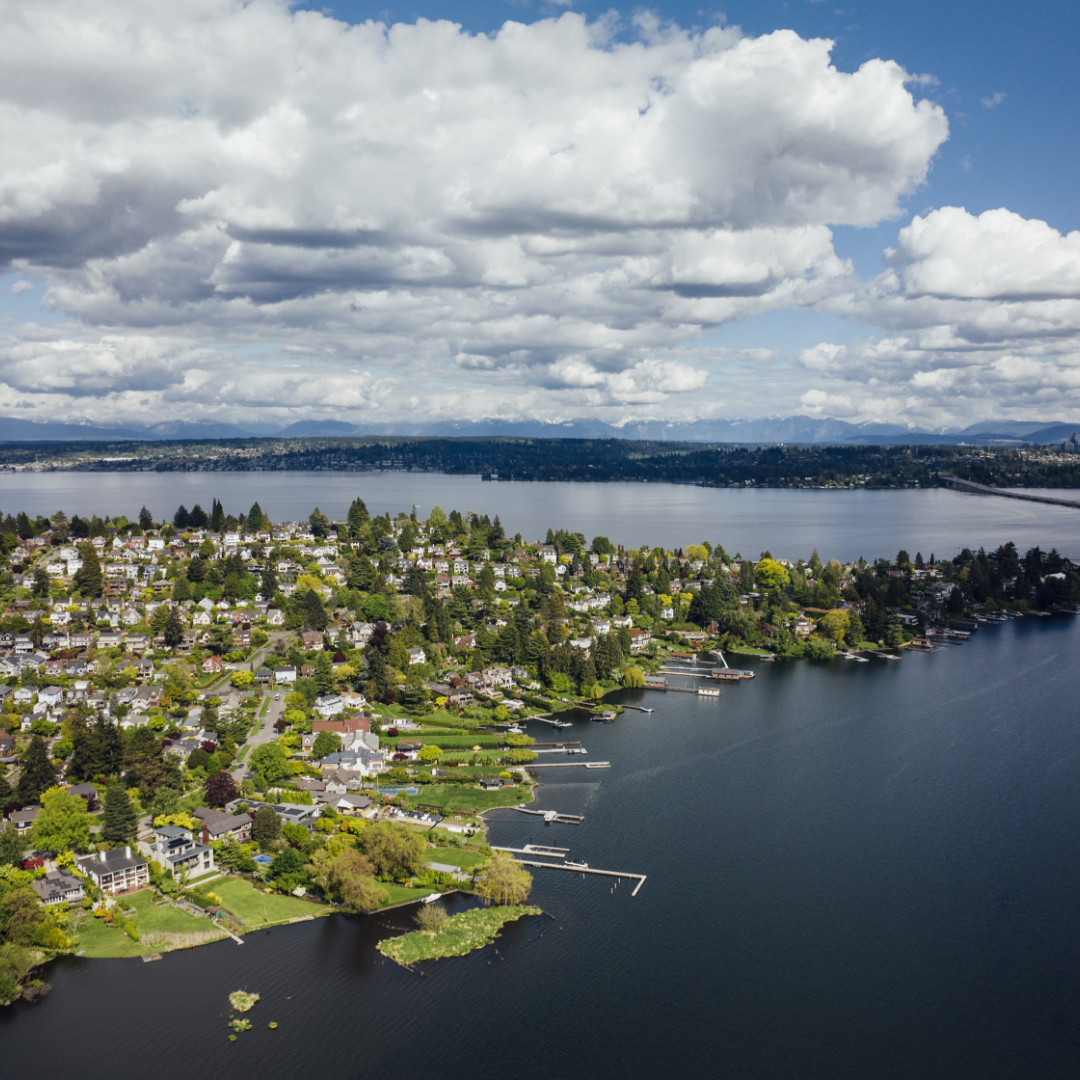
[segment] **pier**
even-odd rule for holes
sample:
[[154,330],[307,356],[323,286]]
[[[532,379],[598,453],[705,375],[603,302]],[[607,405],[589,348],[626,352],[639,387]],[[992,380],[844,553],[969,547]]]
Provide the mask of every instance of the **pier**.
[[533,762],[528,764],[524,767],[529,769],[544,768],[583,767],[589,769],[606,768],[610,768],[610,762],[549,762],[541,763]]
[[561,859],[565,859],[570,849],[528,844],[522,849],[508,847],[492,846],[492,850],[518,854],[533,855]]
[[569,866],[561,864],[539,862],[521,859],[517,859],[518,864],[534,867],[539,867],[578,873],[632,879],[638,882],[631,894],[632,897],[636,895],[646,880],[646,875]]
[[[563,814],[553,810],[542,811],[518,806],[513,808],[519,812],[536,816],[544,817],[545,823],[566,823],[578,825],[584,821],[584,817],[580,815]],[[551,849],[554,850],[568,850],[566,849]]]

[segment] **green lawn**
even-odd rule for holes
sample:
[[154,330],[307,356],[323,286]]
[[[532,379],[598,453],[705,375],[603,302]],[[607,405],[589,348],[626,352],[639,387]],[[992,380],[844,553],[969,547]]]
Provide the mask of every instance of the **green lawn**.
[[306,915],[318,915],[327,913],[327,908],[298,898],[275,893],[271,894],[263,893],[245,880],[235,876],[210,883],[209,889],[221,898],[224,907],[244,922],[245,932],[263,925]]
[[472,849],[452,847],[441,847],[427,850],[428,861],[451,865],[464,869],[470,869],[484,862],[489,857],[487,853]]
[[135,956],[157,951],[166,951],[202,944],[224,936],[208,922],[169,905],[154,906],[155,893],[148,889],[122,898],[122,905],[135,910],[140,943],[136,943],[120,930],[89,914],[82,915],[79,922],[77,950],[92,958],[105,958]]
[[379,882],[380,887],[384,888],[388,894],[388,898],[384,906],[389,906],[411,902],[418,902],[435,890],[424,886],[408,888],[403,886],[385,882]]
[[531,906],[504,906],[474,909],[451,917],[439,933],[433,934],[417,931],[380,942],[378,948],[385,955],[402,964],[410,964],[430,959],[461,955],[483,947],[494,941],[503,925],[527,915],[541,915],[541,909]]
[[154,951],[135,942],[115,927],[108,926],[88,912],[81,915],[78,925],[78,941],[75,948],[89,958],[113,958],[139,956]]
[[397,738],[380,737],[380,745],[395,747],[399,741],[433,744],[445,749],[471,750],[473,746],[489,749],[497,749],[503,745],[503,741],[500,737],[487,734],[473,734],[469,735],[430,733],[408,733]]
[[492,791],[448,785],[423,785],[419,795],[411,798],[411,802],[440,807],[449,810],[479,811],[499,807],[513,806],[523,802],[530,802],[532,798],[531,792],[523,795],[518,787],[504,788]]

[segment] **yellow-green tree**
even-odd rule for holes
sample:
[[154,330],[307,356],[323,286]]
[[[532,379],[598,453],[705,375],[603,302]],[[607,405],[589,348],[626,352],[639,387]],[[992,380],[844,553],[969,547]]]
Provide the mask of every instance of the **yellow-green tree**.
[[758,583],[769,591],[778,591],[786,587],[790,580],[790,576],[785,567],[775,560],[767,557],[762,559],[757,565],[755,573]]

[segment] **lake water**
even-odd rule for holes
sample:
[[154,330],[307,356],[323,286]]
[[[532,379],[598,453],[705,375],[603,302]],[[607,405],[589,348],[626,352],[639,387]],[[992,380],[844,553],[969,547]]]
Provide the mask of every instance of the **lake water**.
[[[304,1076],[435,1075],[452,1080],[483,1076],[599,1078],[726,1077],[738,1080],[1007,1080],[1075,1077],[1080,1069],[1080,724],[1080,622],[1033,619],[979,632],[965,646],[889,661],[758,664],[758,676],[709,701],[687,694],[635,692],[654,713],[628,712],[609,725],[577,721],[573,733],[610,771],[546,770],[539,805],[586,816],[582,826],[545,825],[509,810],[493,814],[493,843],[556,843],[593,866],[649,875],[637,898],[628,883],[537,869],[533,899],[551,915],[511,925],[493,947],[463,958],[424,964],[422,976],[382,961],[375,942],[408,926],[408,910],[363,918],[337,916],[169,956],[158,963],[66,959],[48,968],[54,991],[40,1004],[0,1011],[0,1034],[5,1076],[49,1076],[76,1068],[87,1076],[291,1080]],[[252,1030],[227,1043],[226,997],[240,987],[260,992]]]
[[[582,532],[588,540],[599,533],[627,546],[658,545],[673,548],[707,540],[755,559],[767,547],[775,557],[807,558],[816,546],[822,558],[894,557],[899,549],[951,557],[965,546],[991,548],[1012,539],[1022,551],[1037,544],[1080,559],[1080,510],[958,493],[944,489],[880,491],[738,490],[662,484],[534,482],[483,482],[477,477],[414,473],[267,472],[261,473],[62,473],[0,474],[0,505],[5,513],[50,514],[61,508],[67,513],[135,516],[145,503],[158,519],[172,516],[179,504],[209,507],[216,496],[232,514],[245,513],[256,499],[274,521],[305,519],[316,505],[332,518],[343,518],[352,499],[360,495],[374,513],[407,511],[416,503],[423,517],[435,506],[500,516],[509,534],[520,532],[527,541],[545,537],[548,527]],[[1054,496],[1072,498],[1079,494],[1055,491]]]

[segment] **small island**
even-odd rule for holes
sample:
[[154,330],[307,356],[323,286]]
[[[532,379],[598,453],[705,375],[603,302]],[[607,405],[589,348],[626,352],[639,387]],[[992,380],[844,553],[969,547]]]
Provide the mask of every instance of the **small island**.
[[[257,503],[235,517],[216,499],[158,522],[144,506],[135,517],[7,515],[0,523],[0,903],[0,1002],[42,994],[46,986],[36,974],[53,955],[156,958],[167,951],[243,937],[251,931],[337,913],[363,914],[453,892],[472,893],[491,907],[451,916],[432,904],[419,931],[383,944],[383,952],[402,962],[463,953],[490,941],[504,921],[525,914],[531,880],[522,865],[487,846],[484,816],[491,809],[529,805],[546,754],[576,752],[557,736],[571,714],[609,721],[653,691],[681,689],[719,702],[722,684],[752,674],[727,665],[728,655],[811,661],[900,656],[1008,617],[1075,611],[1080,598],[1080,567],[1057,552],[967,549],[948,561],[919,552],[850,563],[764,551],[752,557],[704,539],[677,549],[631,548],[557,527],[534,541],[509,533],[497,517],[442,511],[373,515],[357,497],[338,521],[316,508],[305,522],[272,522]],[[699,688],[667,685],[690,665]]]

